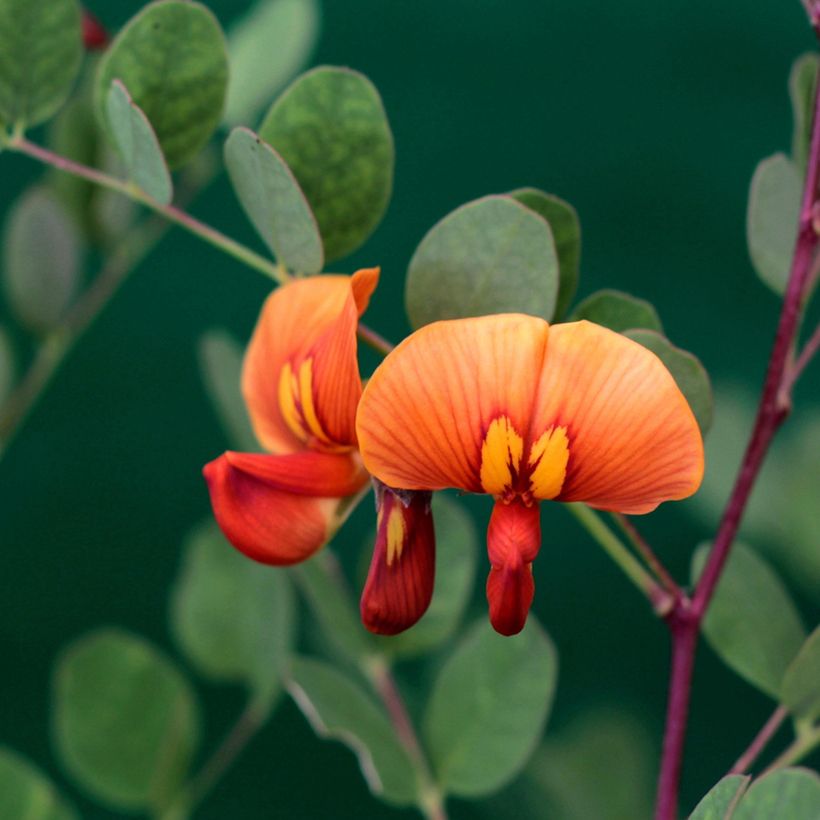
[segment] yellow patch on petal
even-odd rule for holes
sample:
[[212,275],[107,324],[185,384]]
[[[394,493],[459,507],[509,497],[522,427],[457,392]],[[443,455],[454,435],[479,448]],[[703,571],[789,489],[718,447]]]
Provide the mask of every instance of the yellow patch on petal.
[[481,451],[480,481],[485,492],[495,495],[500,495],[512,488],[513,481],[518,472],[523,452],[523,439],[514,428],[509,418],[504,415],[493,420],[487,431]]
[[569,455],[569,445],[566,427],[549,427],[531,447],[529,459],[530,475],[530,484],[532,495],[538,499],[552,499],[559,494],[564,483]]
[[387,525],[387,565],[391,566],[395,560],[400,558],[406,538],[406,525],[403,511],[400,503],[396,503],[392,508],[389,514]]
[[331,445],[332,441],[322,427],[315,410],[313,394],[313,360],[309,358],[301,363],[298,372],[298,380],[289,361],[281,369],[278,390],[278,396],[281,412],[290,430],[305,443],[310,443],[311,438],[324,445]]

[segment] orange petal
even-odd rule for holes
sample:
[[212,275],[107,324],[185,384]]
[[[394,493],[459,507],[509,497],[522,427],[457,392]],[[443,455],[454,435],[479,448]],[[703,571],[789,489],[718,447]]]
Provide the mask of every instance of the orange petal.
[[521,631],[525,625],[534,594],[534,585],[531,566],[540,548],[540,512],[537,503],[527,506],[518,499],[510,503],[496,500],[488,529],[488,552],[492,567],[488,577],[486,590],[490,611],[490,620],[495,630],[504,635],[514,635]]
[[[358,484],[352,478],[351,457],[314,453],[305,453],[286,456],[270,456],[227,453],[205,466],[203,471],[209,488],[215,518],[228,540],[239,550],[251,558],[262,563],[279,565],[292,564],[306,559],[321,547],[329,537],[329,527],[341,497],[355,486],[354,492],[365,484],[367,478],[358,470]],[[346,468],[340,461],[350,462]],[[323,462],[320,470],[317,458]]]
[[295,452],[309,446],[332,449],[336,446],[355,445],[355,409],[362,391],[356,356],[356,327],[359,314],[365,308],[378,280],[378,269],[365,269],[351,276],[318,276],[290,282],[275,290],[265,302],[246,354],[243,370],[242,389],[256,435],[265,448],[274,453]]
[[385,358],[365,388],[356,418],[359,446],[367,469],[390,486],[431,490],[453,487],[475,492],[486,491],[482,483],[482,450],[489,434],[490,450],[501,455],[485,469],[485,479],[494,486],[502,484],[504,466],[516,444],[515,435],[526,432],[546,343],[548,325],[535,317],[509,314],[433,323],[414,333]]
[[395,491],[377,481],[378,527],[373,557],[360,605],[362,621],[368,630],[377,634],[394,635],[408,628],[417,622],[428,608],[433,592],[435,565],[435,540],[429,492]]
[[700,431],[687,402],[667,369],[651,351],[619,334],[586,321],[551,326],[542,375],[533,411],[530,438],[534,442],[549,428],[566,428],[569,455],[558,501],[582,501],[599,508],[627,513],[648,513],[662,501],[685,498],[696,491],[703,475],[703,447]]

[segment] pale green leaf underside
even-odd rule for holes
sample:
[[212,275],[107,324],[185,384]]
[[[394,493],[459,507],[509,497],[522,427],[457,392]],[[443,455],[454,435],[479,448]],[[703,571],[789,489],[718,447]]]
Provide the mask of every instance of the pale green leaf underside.
[[324,259],[322,240],[316,220],[300,187],[290,170],[279,154],[248,129],[239,127],[233,130],[225,145],[225,161],[234,190],[246,214],[279,263],[291,270],[306,274],[315,274],[321,271]]
[[63,798],[54,786],[40,771],[24,758],[8,748],[0,746],[0,817],[9,820],[77,820],[78,816],[74,810]]
[[791,768],[775,771],[754,781],[743,796],[734,812],[730,814],[728,820],[817,820],[820,816],[820,779],[816,772],[801,768]]
[[497,313],[518,312],[539,316],[549,322],[554,314],[558,292],[559,274],[558,259],[551,230],[546,221],[528,208],[508,196],[488,196],[460,207],[435,225],[422,240],[410,262],[406,285],[405,302],[411,325],[417,328],[434,321]]
[[643,329],[655,331],[659,333],[663,332],[662,324],[656,310],[652,304],[645,300],[614,289],[605,289],[592,294],[579,303],[572,312],[569,321],[586,320],[594,322],[617,332],[621,332],[632,329]]
[[820,626],[809,637],[787,669],[783,680],[782,701],[796,718],[803,721],[816,722],[820,717]]
[[173,193],[171,178],[157,138],[146,116],[132,100],[122,81],[114,80],[108,93],[106,106],[107,122],[130,179],[146,193],[162,205],[170,204]]

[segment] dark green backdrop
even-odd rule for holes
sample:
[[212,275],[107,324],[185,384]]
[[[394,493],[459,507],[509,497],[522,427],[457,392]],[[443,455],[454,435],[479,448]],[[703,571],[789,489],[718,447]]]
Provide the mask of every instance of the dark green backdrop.
[[[764,155],[789,146],[791,123],[785,83],[792,58],[813,45],[799,0],[620,0],[616,3],[540,0],[328,0],[316,62],[349,65],[367,73],[380,89],[395,133],[397,152],[395,195],[384,223],[364,249],[335,267],[348,272],[363,264],[381,264],[384,276],[369,319],[374,327],[395,340],[407,331],[401,312],[404,272],[413,249],[428,228],[453,207],[481,195],[531,184],[564,196],[578,207],[584,232],[581,294],[612,285],[653,300],[673,341],[698,353],[716,380],[733,379],[756,387],[761,379],[779,303],[751,272],[744,241],[745,199],[753,166]],[[224,324],[246,339],[268,285],[265,279],[178,231],[138,270],[62,370],[48,395],[0,466],[0,659],[0,738],[58,776],[48,737],[47,712],[51,658],[69,639],[94,626],[108,622],[139,631],[170,650],[165,604],[184,532],[209,510],[199,467],[226,446],[197,378],[194,340],[205,328]],[[558,644],[561,660],[559,691],[551,725],[559,727],[588,704],[618,700],[644,717],[659,745],[667,675],[667,637],[636,594],[557,507],[548,511],[537,572],[537,613]],[[287,702],[198,815],[204,818],[347,818],[400,816],[370,800],[351,754],[338,745],[318,743],[294,706]],[[684,792],[687,807],[724,772],[768,712],[768,702],[722,668],[705,647],[699,658]],[[683,505],[669,505],[644,525],[682,576],[693,544],[707,535]],[[249,242],[255,242],[223,178],[194,205],[196,214]],[[209,746],[222,734],[242,702],[239,691],[203,686]],[[39,170],[22,157],[1,155],[2,211]],[[144,4],[138,0],[89,0],[88,5],[109,27],[116,28]],[[248,6],[246,0],[208,0],[224,24]],[[77,798],[89,818],[112,816]],[[459,803],[455,817],[478,817],[478,809]],[[357,534],[340,548],[358,546]]]

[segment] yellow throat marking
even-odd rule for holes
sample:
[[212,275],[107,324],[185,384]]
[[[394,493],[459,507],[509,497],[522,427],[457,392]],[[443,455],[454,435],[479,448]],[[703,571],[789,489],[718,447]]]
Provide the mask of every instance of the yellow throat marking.
[[524,448],[523,438],[516,430],[508,417],[500,416],[492,421],[488,429],[482,446],[481,455],[480,482],[485,492],[498,496],[514,490],[531,493],[536,499],[551,499],[558,495],[565,480],[569,454],[569,444],[566,426],[550,427],[531,445],[525,473],[529,476],[529,489],[513,485],[521,474],[521,464]]
[[[400,559],[407,535],[404,515],[400,503],[396,503],[390,511],[387,522],[386,531],[386,561],[388,566],[392,565],[394,561]],[[379,526],[381,526],[381,520],[382,516],[380,514],[379,519]]]
[[289,428],[301,441],[308,442],[312,436],[323,444],[332,444],[331,440],[324,431],[317,416],[313,399],[312,381],[313,377],[313,359],[307,358],[299,365],[298,376],[294,372],[290,362],[285,363],[280,373],[278,388],[278,399],[281,412]]

